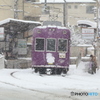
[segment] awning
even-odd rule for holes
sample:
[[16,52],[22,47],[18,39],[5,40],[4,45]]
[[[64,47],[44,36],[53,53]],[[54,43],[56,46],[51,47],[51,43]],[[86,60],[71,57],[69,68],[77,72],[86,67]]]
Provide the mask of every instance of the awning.
[[7,19],[6,19],[2,21],[0,21],[0,27],[4,27],[5,31],[5,34],[7,34],[14,33],[12,34],[22,33],[28,30],[32,29],[37,26],[40,26],[42,24],[39,22],[33,21],[19,20],[17,19],[9,18]]
[[87,20],[78,20],[77,22],[78,26],[85,26],[93,28],[96,28],[97,27],[97,23],[95,22],[94,22]]

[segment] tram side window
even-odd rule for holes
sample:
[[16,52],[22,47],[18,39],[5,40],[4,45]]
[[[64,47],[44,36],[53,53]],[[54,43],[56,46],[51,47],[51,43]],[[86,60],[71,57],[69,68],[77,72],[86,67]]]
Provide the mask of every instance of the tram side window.
[[67,40],[63,39],[59,39],[58,46],[58,51],[67,51]]
[[36,50],[44,50],[44,39],[36,39]]
[[55,51],[55,39],[47,39],[47,51]]

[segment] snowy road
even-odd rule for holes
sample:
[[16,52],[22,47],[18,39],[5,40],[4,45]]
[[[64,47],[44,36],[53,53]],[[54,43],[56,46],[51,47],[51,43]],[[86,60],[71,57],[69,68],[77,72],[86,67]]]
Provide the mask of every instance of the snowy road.
[[[37,100],[90,100],[100,100],[100,81],[99,79],[100,75],[100,71],[97,71],[97,74],[93,75],[83,72],[82,67],[80,64],[81,68],[76,69],[75,66],[71,66],[70,71],[69,71],[67,76],[63,77],[58,75],[54,75],[46,76],[48,75],[39,76],[38,74],[34,73],[33,73],[32,69],[4,69],[0,70],[0,100]],[[91,92],[99,94],[97,95],[90,96],[82,95],[84,96],[76,95],[71,96],[71,92],[78,93],[89,93]],[[83,66],[83,63],[82,64]]]
[[[65,91],[63,90],[48,88],[49,87],[47,84],[47,90],[45,87],[46,84],[42,83],[43,84],[39,83],[35,83],[30,79],[28,80],[24,78],[23,79],[19,78],[16,77],[18,76],[13,74],[20,74],[23,76],[27,71],[28,73],[29,68],[28,70],[16,70],[18,71],[10,70],[9,71],[5,69],[2,72],[1,70],[1,74],[6,76],[3,76],[3,78],[0,78],[1,79],[0,82],[0,100],[29,100],[27,99],[32,100],[63,100],[61,99],[66,100],[78,100],[76,99],[75,99],[64,93]],[[40,88],[37,89],[33,86],[36,84],[40,85],[41,84]],[[29,76],[32,75],[33,77],[32,71],[30,68],[30,72],[31,72]],[[41,89],[43,85],[44,85],[44,89],[43,90]],[[41,77],[42,76],[36,75],[37,77]],[[24,74],[21,74],[22,72]]]
[[10,86],[8,87],[10,88],[0,87],[0,100],[76,100],[74,99],[70,99],[69,97],[65,96],[58,95],[56,92],[54,95],[54,90],[53,92],[52,90],[53,94],[39,92],[27,90],[26,89],[16,88],[11,86],[11,88]]

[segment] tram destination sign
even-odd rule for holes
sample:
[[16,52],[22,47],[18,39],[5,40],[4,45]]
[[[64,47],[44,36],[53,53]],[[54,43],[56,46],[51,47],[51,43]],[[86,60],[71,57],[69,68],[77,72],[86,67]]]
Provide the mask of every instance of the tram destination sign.
[[94,39],[94,29],[92,28],[82,28],[82,38],[85,39]]

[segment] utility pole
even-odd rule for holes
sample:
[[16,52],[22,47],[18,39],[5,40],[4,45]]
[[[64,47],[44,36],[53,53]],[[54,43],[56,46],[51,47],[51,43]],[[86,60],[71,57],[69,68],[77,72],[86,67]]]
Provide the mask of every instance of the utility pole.
[[23,20],[24,18],[24,0],[22,2],[23,6],[22,11],[23,9]]
[[64,0],[63,9],[63,23],[65,27],[66,27],[68,23],[67,22],[67,15],[68,17],[67,12],[67,4],[66,0]]
[[97,38],[96,45],[96,53],[98,66],[100,69],[100,0],[93,0],[96,1],[97,7],[97,29],[96,40]]
[[14,0],[14,19],[18,19],[18,0]]
[[97,11],[98,15],[97,13],[98,16],[97,17],[98,29],[98,33],[97,37],[98,35],[97,40],[97,60],[99,68],[100,66],[100,0],[98,0],[97,7],[98,13]]
[[44,9],[45,14],[47,10],[47,0],[45,0]]

